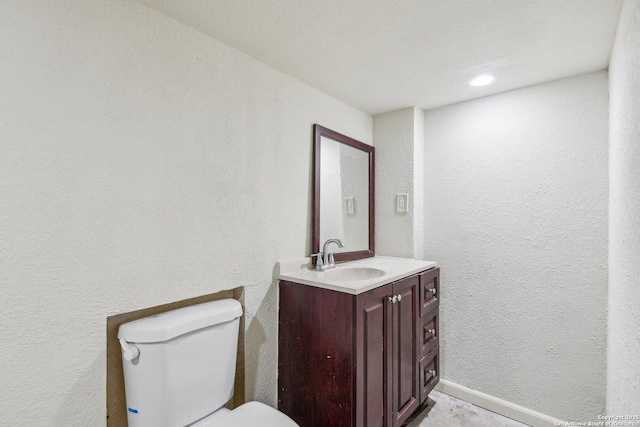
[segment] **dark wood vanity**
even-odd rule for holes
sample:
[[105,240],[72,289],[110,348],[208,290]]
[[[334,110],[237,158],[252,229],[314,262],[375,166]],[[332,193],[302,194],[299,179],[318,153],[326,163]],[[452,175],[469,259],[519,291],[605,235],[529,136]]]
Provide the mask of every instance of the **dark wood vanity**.
[[[400,427],[421,408],[439,379],[439,270],[433,261],[375,256],[374,147],[315,124],[314,129],[314,184],[312,242],[311,252],[315,258],[315,270],[308,260],[278,263],[279,286],[278,409],[288,415],[302,427]],[[334,249],[336,254],[323,254],[329,250],[322,242],[336,242],[337,238],[347,249]],[[326,255],[334,255],[336,263],[350,261],[336,266],[325,264]]]
[[398,427],[404,424],[424,403],[439,379],[439,268],[432,268],[356,295],[284,280],[280,280],[278,387],[278,408],[303,427],[336,427],[343,426],[366,427]]

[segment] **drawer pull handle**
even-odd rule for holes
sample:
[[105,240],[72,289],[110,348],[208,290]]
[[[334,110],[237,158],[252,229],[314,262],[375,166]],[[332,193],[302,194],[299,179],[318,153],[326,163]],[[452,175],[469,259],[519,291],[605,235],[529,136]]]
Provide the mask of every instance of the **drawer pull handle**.
[[430,380],[436,376],[436,371],[434,370],[427,370],[425,373],[425,381],[424,379],[425,384],[429,382]]

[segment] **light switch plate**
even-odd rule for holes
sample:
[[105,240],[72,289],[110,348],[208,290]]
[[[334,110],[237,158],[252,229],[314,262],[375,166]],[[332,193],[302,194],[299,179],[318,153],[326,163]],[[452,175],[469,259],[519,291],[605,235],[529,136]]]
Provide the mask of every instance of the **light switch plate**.
[[408,204],[409,200],[409,196],[408,193],[398,193],[396,199],[396,211],[399,213],[405,213],[409,212],[409,208]]
[[345,198],[345,212],[350,215],[355,214],[355,209],[354,198],[352,197],[349,197]]

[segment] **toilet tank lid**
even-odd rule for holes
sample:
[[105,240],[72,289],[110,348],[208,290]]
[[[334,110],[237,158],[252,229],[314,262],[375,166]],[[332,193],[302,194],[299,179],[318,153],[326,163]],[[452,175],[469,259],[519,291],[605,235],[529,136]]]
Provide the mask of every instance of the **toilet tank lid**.
[[210,326],[227,322],[241,317],[243,312],[241,304],[236,299],[224,299],[222,300],[214,301],[190,306],[162,313],[123,324],[119,327],[118,338],[131,343],[150,343],[167,341],[184,334]]

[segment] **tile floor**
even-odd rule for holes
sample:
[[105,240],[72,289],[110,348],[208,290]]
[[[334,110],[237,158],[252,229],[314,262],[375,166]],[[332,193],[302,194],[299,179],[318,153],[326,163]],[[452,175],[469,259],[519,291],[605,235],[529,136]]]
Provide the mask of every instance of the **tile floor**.
[[432,391],[429,396],[428,401],[428,406],[411,421],[406,427],[526,427],[527,425],[502,416],[464,401],[436,391]]

